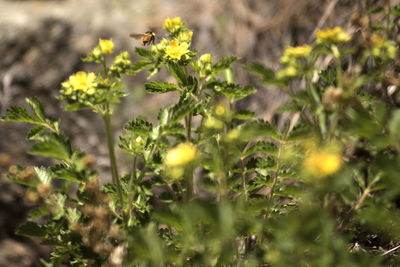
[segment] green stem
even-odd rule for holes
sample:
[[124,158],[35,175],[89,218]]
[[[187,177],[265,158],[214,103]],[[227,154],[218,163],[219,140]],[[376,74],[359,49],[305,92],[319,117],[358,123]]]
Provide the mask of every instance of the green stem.
[[328,134],[328,139],[332,139],[334,137],[335,131],[339,122],[339,118],[341,113],[342,107],[342,105],[338,104],[337,110],[334,112],[333,117],[332,124],[331,122],[330,128]]
[[186,116],[185,120],[186,124],[187,138],[187,142],[191,142],[191,131],[192,117],[192,113],[190,113],[190,114]]
[[242,184],[244,192],[245,200],[248,201],[248,197],[247,184],[247,179],[245,171],[244,160],[243,162],[243,157],[241,157],[240,161],[241,161],[242,177]]
[[[120,182],[118,173],[117,166],[114,149],[113,140],[111,130],[110,116],[109,107],[107,103],[106,105],[106,109],[102,117],[104,121],[105,125],[109,154],[111,170],[112,178],[113,183],[117,185],[117,191],[120,199],[122,210],[124,205],[122,191],[121,183]],[[124,216],[124,217],[126,221],[126,217]]]
[[331,49],[336,60],[336,67],[337,83],[337,87],[342,88],[343,88],[343,78],[341,60],[341,55],[339,50],[337,46],[336,45],[332,45]]
[[150,160],[155,152],[155,150],[159,147],[157,146],[159,145],[155,144],[152,149],[152,150],[149,155],[147,160],[144,164],[143,169],[142,167],[141,173],[137,180],[137,184],[140,184],[142,181],[148,168],[148,166],[147,162],[148,161]]
[[186,170],[185,173],[185,177],[187,185],[186,200],[188,203],[193,197],[193,171],[192,169],[189,173],[189,170]]
[[389,38],[390,32],[390,23],[391,7],[391,0],[387,0],[388,9],[387,13],[386,24],[386,36],[389,40],[390,36]]
[[135,181],[137,177],[136,176],[136,168],[137,156],[135,155],[133,160],[132,173],[131,177],[130,177],[128,197],[128,201],[129,209],[128,211],[129,217],[132,211],[132,205],[133,199],[135,194],[134,193],[133,184],[134,186],[134,181]]
[[370,0],[366,0],[366,10],[368,17],[368,25],[371,30],[372,27],[372,19],[370,11]]

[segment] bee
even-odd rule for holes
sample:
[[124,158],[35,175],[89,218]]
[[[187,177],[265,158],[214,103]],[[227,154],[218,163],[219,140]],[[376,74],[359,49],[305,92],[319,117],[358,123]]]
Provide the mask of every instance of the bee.
[[143,34],[130,34],[130,37],[132,37],[136,39],[140,39],[144,46],[145,45],[149,45],[154,44],[156,36],[154,31],[148,31]]

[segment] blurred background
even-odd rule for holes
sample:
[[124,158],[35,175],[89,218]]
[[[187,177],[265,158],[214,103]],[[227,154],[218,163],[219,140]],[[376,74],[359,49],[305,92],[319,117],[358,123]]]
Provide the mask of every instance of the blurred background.
[[[242,59],[235,66],[236,83],[256,85],[258,92],[238,104],[254,111],[258,117],[270,120],[280,105],[286,101],[286,96],[278,88],[261,86],[254,77],[242,69],[241,65],[251,61],[258,61],[272,68],[278,68],[280,55],[285,47],[304,44],[313,40],[313,33],[316,29],[340,25],[348,28],[351,15],[362,7],[364,0],[217,0],[184,1],[180,0],[52,0],[34,1],[0,0],[0,116],[4,115],[6,109],[13,105],[26,106],[24,98],[36,96],[45,104],[47,115],[61,118],[61,128],[71,138],[73,145],[96,157],[96,165],[102,174],[102,181],[108,181],[108,160],[102,122],[98,116],[88,111],[63,112],[62,104],[56,98],[61,82],[78,70],[92,70],[97,66],[79,60],[97,45],[99,38],[113,38],[116,53],[127,50],[133,55],[136,46],[142,47],[140,41],[129,38],[129,33],[142,33],[153,28],[161,38],[165,33],[162,28],[165,18],[179,16],[194,33],[192,47],[201,53],[210,52],[216,61],[223,56],[236,55]],[[37,242],[13,235],[15,228],[24,217],[30,205],[25,196],[24,188],[7,181],[5,174],[11,164],[32,165],[49,165],[46,159],[30,156],[26,152],[30,145],[25,139],[29,126],[22,124],[0,122],[0,266],[40,266],[39,257],[48,258],[48,249]],[[129,95],[115,112],[113,127],[118,130],[130,119],[140,114],[147,116],[153,121],[159,108],[177,102],[176,96],[172,94],[158,95],[147,95],[142,87],[146,79],[145,74],[127,78],[126,90]],[[158,80],[169,80],[168,74],[161,72],[154,78]],[[119,166],[124,167],[124,155],[118,151]]]

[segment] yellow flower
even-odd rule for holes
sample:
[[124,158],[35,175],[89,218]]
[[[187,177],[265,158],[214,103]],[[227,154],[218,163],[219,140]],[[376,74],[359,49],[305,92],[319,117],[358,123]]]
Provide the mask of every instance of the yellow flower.
[[189,52],[188,50],[189,46],[188,43],[185,42],[179,43],[178,40],[174,39],[175,40],[171,40],[168,46],[166,47],[165,52],[168,59],[175,60],[180,60],[182,56]]
[[[96,80],[96,76],[93,72],[89,73],[88,73],[81,71],[76,73],[76,74],[69,77],[69,81],[68,81],[74,91],[82,91],[88,94],[94,94],[95,90],[95,86],[97,85],[95,81]],[[64,86],[64,82],[62,85]]]
[[312,47],[308,45],[302,45],[304,46],[290,47],[290,46],[286,48],[280,60],[281,63],[286,64],[292,63],[295,64],[297,58],[302,58],[306,57],[311,53],[312,49]]
[[305,158],[304,163],[307,171],[311,174],[317,177],[324,177],[336,173],[340,169],[341,165],[341,158],[339,154],[325,149],[319,149],[321,150],[316,150],[312,152]]
[[71,85],[68,81],[65,81],[64,83],[63,81],[61,85],[62,87],[61,93],[65,95],[69,95],[72,94],[73,90],[72,86]]
[[201,55],[199,59],[200,62],[205,63],[211,63],[212,61],[212,59],[211,54],[207,53],[202,55]]
[[111,40],[104,40],[100,39],[99,44],[100,49],[101,53],[106,54],[111,54],[113,52],[114,44]]
[[180,17],[176,17],[172,19],[168,18],[164,21],[164,28],[169,31],[171,32],[175,32],[176,31],[182,26],[181,19]]
[[286,48],[285,53],[294,57],[305,57],[309,55],[312,49],[312,47],[308,45],[304,45],[302,46],[292,47],[288,47]]
[[165,164],[170,167],[174,167],[184,165],[194,160],[196,153],[196,148],[193,144],[189,143],[182,143],[177,146],[177,147],[170,149],[167,153],[165,157]]
[[317,43],[343,43],[347,42],[351,40],[351,35],[347,34],[341,27],[338,26],[332,29],[317,30],[315,34],[316,35]]
[[178,40],[181,42],[190,42],[192,38],[193,34],[193,32],[189,30],[185,30],[187,31],[181,31],[178,36]]

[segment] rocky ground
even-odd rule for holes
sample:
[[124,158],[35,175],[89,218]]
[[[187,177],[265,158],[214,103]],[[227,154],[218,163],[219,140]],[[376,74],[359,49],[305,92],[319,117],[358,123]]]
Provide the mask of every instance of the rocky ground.
[[[256,60],[275,68],[282,50],[286,45],[297,45],[310,41],[315,28],[346,24],[350,16],[358,7],[355,0],[297,0],[295,6],[292,0],[273,0],[269,1],[245,0],[231,1],[225,0],[215,1],[211,0],[197,1],[159,0],[137,1],[118,0],[114,1],[98,0],[30,1],[0,0],[0,115],[4,115],[5,110],[12,105],[25,105],[24,97],[37,97],[45,104],[47,115],[62,118],[62,128],[73,141],[74,146],[96,156],[96,163],[102,174],[103,181],[109,179],[107,173],[108,163],[101,120],[89,111],[64,113],[59,101],[55,99],[61,82],[74,72],[94,68],[89,64],[84,64],[79,60],[95,46],[99,38],[112,38],[118,51],[128,50],[133,53],[135,46],[141,46],[138,42],[129,38],[129,33],[145,31],[154,26],[162,36],[161,24],[166,17],[180,16],[194,32],[193,47],[201,52],[212,52],[215,58],[235,54],[241,57],[241,63]],[[0,266],[40,266],[39,257],[47,258],[49,249],[39,245],[38,241],[15,236],[14,229],[24,218],[30,206],[26,200],[24,188],[8,181],[4,176],[11,164],[32,165],[49,165],[47,159],[34,157],[26,154],[29,144],[24,138],[30,126],[4,122],[0,124],[0,208]],[[130,95],[122,104],[113,122],[114,127],[118,129],[133,116],[143,113],[153,118],[159,107],[175,101],[172,95],[150,97],[143,92],[144,76],[140,75],[134,79],[128,79],[127,91]],[[285,101],[285,95],[275,88],[265,88],[258,86],[258,94],[239,104],[254,110],[259,117],[270,119],[279,105]],[[241,70],[236,77],[240,83],[256,83],[255,79]],[[162,80],[164,73],[157,77]],[[123,163],[123,154],[119,158]]]

